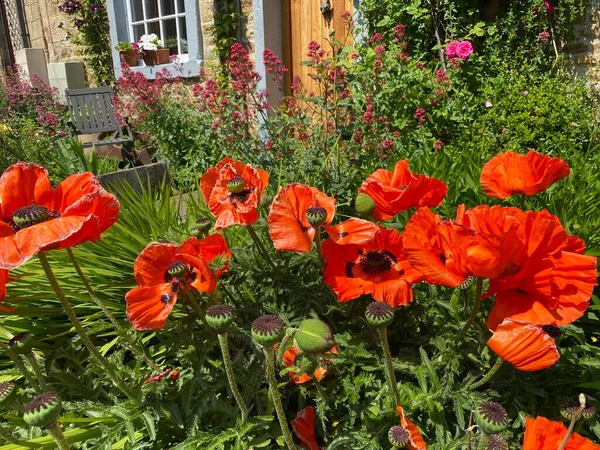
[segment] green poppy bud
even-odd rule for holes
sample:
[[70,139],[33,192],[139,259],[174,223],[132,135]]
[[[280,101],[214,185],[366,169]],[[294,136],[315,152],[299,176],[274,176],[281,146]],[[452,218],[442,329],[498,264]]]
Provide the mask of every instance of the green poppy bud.
[[298,348],[302,351],[308,354],[323,353],[329,351],[333,346],[335,342],[332,330],[328,324],[319,319],[307,319],[302,321],[298,329],[295,334],[295,341]]
[[375,209],[375,202],[372,197],[368,195],[363,193],[359,193],[355,200],[355,207],[356,211],[359,216],[364,218],[368,218],[372,216]]
[[228,305],[217,305],[210,307],[207,311],[205,317],[208,324],[220,333],[225,332],[230,328],[233,322],[233,308]]
[[499,433],[505,430],[508,425],[508,415],[506,409],[498,403],[491,401],[485,401],[480,403],[474,412],[474,418],[476,423],[484,433],[490,435]]
[[368,323],[372,326],[376,328],[385,328],[393,322],[394,318],[394,310],[389,304],[382,302],[373,302],[366,307],[365,313],[365,317]]
[[9,346],[12,351],[17,354],[21,354],[26,355],[31,353],[33,347],[34,341],[30,334],[26,332],[14,336],[9,342]]
[[390,443],[396,448],[405,448],[408,443],[409,443],[410,439],[410,433],[406,429],[399,425],[396,425],[391,427],[388,433],[388,438]]
[[324,224],[327,218],[327,212],[325,208],[319,207],[312,207],[307,210],[306,215],[307,221],[315,228],[317,228]]
[[475,279],[475,277],[471,276],[469,276],[461,283],[456,287],[460,290],[468,290],[472,285]]
[[260,345],[267,348],[272,347],[282,339],[284,332],[284,324],[281,318],[275,315],[265,315],[255,319],[251,326],[251,334],[255,342]]
[[23,420],[28,424],[32,426],[45,427],[53,426],[60,414],[61,410],[61,404],[60,400],[55,392],[47,392],[35,398],[29,403],[24,408]]
[[211,220],[207,217],[203,217],[196,220],[195,224],[191,227],[191,234],[196,237],[201,237],[207,234],[212,226]]

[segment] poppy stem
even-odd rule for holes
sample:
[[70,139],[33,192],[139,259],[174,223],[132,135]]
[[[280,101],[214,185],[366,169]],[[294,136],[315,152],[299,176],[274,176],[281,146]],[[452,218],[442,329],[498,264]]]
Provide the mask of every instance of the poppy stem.
[[247,225],[246,227],[254,242],[261,253],[266,262],[274,268],[276,268],[274,263],[269,254],[267,250],[254,229],[251,225]]
[[245,422],[248,416],[248,409],[241,394],[237,385],[235,377],[229,352],[228,340],[228,336],[227,332],[217,334],[222,355],[226,373],[230,388],[237,404],[240,409],[241,413],[242,422]]
[[469,386],[469,389],[472,390],[484,385],[491,380],[498,370],[499,370],[503,363],[503,359],[500,357],[498,357],[494,365],[483,378]]
[[310,374],[310,377],[314,384],[320,396],[323,403],[327,403],[328,399],[328,397],[319,380],[313,375],[315,374]]
[[96,295],[91,285],[88,281],[79,264],[71,248],[67,248],[66,251],[69,258],[77,274],[93,301],[98,306],[113,325],[117,331],[126,342],[130,350],[138,357],[143,358],[150,367],[155,371],[160,372],[160,368],[149,356],[142,345],[137,345],[128,333],[106,306]]
[[401,400],[396,379],[388,340],[387,335],[387,327],[383,328],[378,328],[377,330],[381,347],[384,357],[384,362],[386,377],[389,386],[393,394],[396,406],[401,406]]
[[480,307],[482,303],[483,278],[477,278],[476,282],[475,299],[474,305],[468,318],[463,327],[459,333],[454,340],[454,345],[458,346],[475,320]]
[[106,370],[109,376],[118,388],[128,397],[138,402],[137,398],[133,392],[124,382],[113,366],[98,350],[94,345],[77,316],[65,295],[52,269],[47,256],[43,253],[38,253],[38,257],[46,276],[48,279],[64,310],[81,339],[93,358]]
[[[563,450],[567,444],[570,436],[573,432],[576,422],[582,417],[580,416],[585,407],[585,396],[581,395],[580,397],[581,404],[580,408],[576,412],[571,421],[568,429],[566,434],[557,450]],[[581,397],[583,397],[583,400],[581,400]]]
[[523,194],[521,194],[520,199],[520,204],[519,208],[522,210],[523,210],[525,203],[525,195]]
[[47,427],[47,431],[52,437],[56,443],[59,450],[70,450],[70,447],[56,421],[52,426]]
[[198,303],[194,297],[188,285],[188,289],[184,296],[187,301],[192,307],[203,324],[208,330],[213,330],[206,321],[205,313],[200,307]]
[[322,269],[324,269],[326,263],[325,259],[323,255],[322,245],[321,234],[321,228],[317,227],[315,231],[315,241],[318,255],[319,259]]
[[277,364],[281,366],[282,365],[283,357],[284,354],[287,349],[287,344],[290,340],[294,338],[294,332],[289,333],[287,331],[277,348],[276,356],[276,360]]
[[0,341],[0,349],[6,353],[26,379],[38,394],[44,391],[40,389],[39,384],[31,374],[30,372],[23,363],[19,356],[14,353],[10,348],[10,347],[3,342]]
[[32,351],[26,356],[35,374],[37,379],[40,386],[43,391],[47,391],[48,389],[43,373],[35,355]]
[[269,387],[270,396],[274,406],[281,428],[284,441],[289,450],[298,450],[293,440],[288,424],[278,388],[275,370],[275,364],[274,351],[272,347],[270,348],[264,347],[264,352],[267,368],[267,379]]

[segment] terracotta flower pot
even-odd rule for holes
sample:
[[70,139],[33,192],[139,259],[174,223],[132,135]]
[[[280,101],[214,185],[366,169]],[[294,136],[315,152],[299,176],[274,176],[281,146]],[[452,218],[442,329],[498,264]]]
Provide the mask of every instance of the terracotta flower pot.
[[158,49],[157,52],[157,64],[166,64],[170,63],[170,50],[167,48],[163,49]]
[[155,50],[145,50],[142,56],[143,62],[144,60],[145,65],[150,66],[158,65],[157,64],[157,51]]
[[121,51],[120,54],[121,63],[123,63],[131,67],[134,67],[138,65],[138,55],[132,50],[127,50],[125,51]]

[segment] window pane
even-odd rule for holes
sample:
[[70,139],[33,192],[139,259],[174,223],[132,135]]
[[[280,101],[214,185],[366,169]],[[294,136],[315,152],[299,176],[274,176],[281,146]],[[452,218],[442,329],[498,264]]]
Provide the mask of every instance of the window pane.
[[165,47],[170,49],[170,55],[174,55],[178,54],[178,44],[176,24],[176,19],[163,20],[163,27],[165,35]]
[[140,25],[134,25],[133,28],[133,38],[134,42],[136,42],[140,40],[141,36],[145,34],[144,27],[144,25],[142,24]]
[[156,34],[159,38],[164,39],[160,32],[160,26],[158,21],[154,22],[148,23],[148,34]]
[[158,5],[157,0],[145,0],[146,16],[146,20],[159,17],[158,16]]
[[161,5],[162,11],[161,10],[162,16],[166,16],[170,15],[175,14],[175,0],[159,0],[161,1]]
[[177,11],[178,13],[182,13],[185,12],[185,0],[177,0],[178,7]]
[[187,32],[186,25],[185,17],[181,17],[177,20],[179,20],[179,30],[180,36],[181,54],[188,54]]
[[144,19],[143,17],[142,0],[131,0],[130,4],[131,4],[132,21],[134,22],[141,21]]

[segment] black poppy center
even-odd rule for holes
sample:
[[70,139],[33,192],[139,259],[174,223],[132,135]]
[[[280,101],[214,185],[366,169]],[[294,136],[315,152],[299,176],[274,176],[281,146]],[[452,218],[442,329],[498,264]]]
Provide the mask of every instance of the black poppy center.
[[263,335],[277,334],[281,330],[284,325],[282,319],[277,316],[273,315],[267,315],[257,318],[252,324],[252,330],[256,333]]
[[231,316],[233,313],[233,309],[231,306],[227,305],[214,305],[216,306],[212,306],[207,312],[207,315],[214,318],[227,317]]
[[14,228],[18,230],[37,224],[47,221],[55,215],[47,208],[43,206],[35,204],[33,204],[18,209],[14,212],[11,219],[14,224]]
[[375,274],[388,272],[397,262],[396,257],[390,252],[386,250],[368,250],[361,255],[360,258],[359,263],[364,273],[369,274]]
[[508,415],[506,410],[503,406],[498,403],[491,401],[485,401],[480,404],[479,409],[480,414],[488,421],[494,424],[500,424],[508,422]]
[[560,330],[557,326],[550,324],[542,326],[542,330],[554,339],[557,339],[561,334]]

